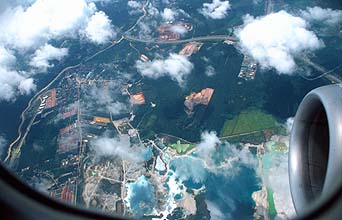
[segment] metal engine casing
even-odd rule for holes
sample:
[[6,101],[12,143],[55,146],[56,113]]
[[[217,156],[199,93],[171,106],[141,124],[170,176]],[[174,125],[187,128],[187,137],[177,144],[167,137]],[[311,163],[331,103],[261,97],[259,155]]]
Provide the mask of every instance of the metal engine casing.
[[[294,121],[291,133],[289,156],[289,170],[290,186],[293,202],[298,216],[304,215],[326,204],[333,197],[340,193],[342,185],[342,84],[335,84],[318,88],[313,90],[305,96],[298,108]],[[337,195],[337,200],[329,209],[325,207],[322,212],[327,211],[322,218],[326,219],[331,219],[337,216],[341,215],[341,196]]]

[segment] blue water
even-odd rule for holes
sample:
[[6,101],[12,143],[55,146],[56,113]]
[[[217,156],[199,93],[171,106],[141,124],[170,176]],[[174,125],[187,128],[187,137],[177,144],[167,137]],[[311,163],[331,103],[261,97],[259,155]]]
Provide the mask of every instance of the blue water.
[[153,154],[152,155],[152,150],[153,150],[151,146],[147,146],[146,149],[146,151],[144,155],[144,160],[146,161],[150,159],[151,159]]
[[128,183],[127,186],[131,191],[130,198],[128,198],[130,205],[131,210],[136,218],[140,218],[141,217],[145,214],[150,214],[153,210],[153,208],[156,204],[155,194],[153,186],[145,176],[141,176],[133,183]]
[[0,135],[2,136],[9,142],[15,138],[17,133],[17,128],[20,122],[20,115],[22,111],[25,107],[27,102],[28,102],[28,98],[24,97],[19,98],[16,102],[11,103],[5,102],[1,102],[0,107]]
[[177,194],[175,197],[176,200],[179,200],[183,198],[182,194]]
[[222,175],[216,175],[212,173],[208,173],[207,177],[204,183],[206,187],[206,199],[212,202],[219,207],[220,211],[229,219],[253,219],[254,206],[255,204],[251,197],[252,193],[260,189],[259,185],[258,187],[259,180],[256,176],[254,170],[241,166],[239,172],[239,174],[233,177],[226,177]]
[[[225,217],[225,219],[253,219],[254,208],[255,204],[251,197],[252,193],[260,189],[260,180],[257,176],[254,169],[245,166],[239,163],[235,163],[233,167],[221,171],[215,172],[209,171],[203,167],[199,161],[191,158],[177,158],[171,162],[171,167],[183,182],[186,187],[194,189],[199,189],[203,184],[206,188],[205,193],[205,200],[209,201],[215,205]],[[191,169],[187,165],[192,164]],[[187,176],[187,180],[183,179]]]

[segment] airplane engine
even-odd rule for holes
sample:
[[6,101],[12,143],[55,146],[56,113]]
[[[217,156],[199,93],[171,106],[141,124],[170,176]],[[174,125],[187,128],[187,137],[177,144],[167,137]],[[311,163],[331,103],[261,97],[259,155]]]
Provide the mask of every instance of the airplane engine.
[[297,111],[294,121],[291,133],[289,156],[289,175],[292,198],[298,216],[304,219],[313,219],[310,215],[315,214],[314,219],[338,219],[341,215],[342,211],[342,201],[341,197],[342,181],[342,84],[335,84],[318,88],[313,90],[304,97]]

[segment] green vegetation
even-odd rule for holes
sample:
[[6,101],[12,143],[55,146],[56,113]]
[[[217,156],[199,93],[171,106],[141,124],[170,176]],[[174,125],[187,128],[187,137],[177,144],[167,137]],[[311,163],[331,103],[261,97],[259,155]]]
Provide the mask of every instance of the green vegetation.
[[140,134],[141,138],[144,139],[152,139],[154,137],[155,133],[152,129],[157,120],[157,116],[155,115],[151,115],[148,117],[147,115],[145,119],[144,117],[142,124],[141,122],[142,128]]
[[151,116],[147,118],[148,119],[144,121],[145,126],[146,128],[150,128],[153,127],[153,126],[157,120],[157,115],[151,115]]
[[175,149],[178,154],[184,154],[188,151],[194,148],[196,146],[193,144],[183,144],[178,140],[176,144],[172,144],[171,147],[173,149]]
[[240,136],[226,136],[226,137],[221,139],[221,140],[225,140],[231,143],[238,143],[242,142],[247,143],[259,144],[265,142],[267,139],[264,133],[265,132],[260,131],[260,132],[253,133]]
[[[269,173],[271,169],[272,169],[276,166],[278,166],[277,164],[280,158],[286,153],[288,149],[285,143],[281,142],[269,141],[266,144],[265,154],[261,155],[261,154],[257,155],[262,158],[262,176],[267,177],[269,177]],[[273,191],[269,183],[270,179],[268,178],[266,182],[267,194],[267,199],[269,206],[269,218],[271,219],[275,219],[277,213],[275,208],[274,197]]]
[[98,173],[93,171],[88,171],[88,176],[96,176],[94,177],[98,176]]
[[269,215],[270,219],[275,219],[275,218],[277,214],[275,207],[273,195],[273,192],[271,188],[267,187],[267,198],[269,205]]
[[223,129],[221,131],[221,136],[225,136],[234,135],[251,132],[258,131],[270,128],[275,128],[277,123],[275,118],[271,115],[265,113],[259,110],[251,110],[249,111],[243,112],[236,116],[232,119],[228,120],[224,123]]
[[289,149],[288,148],[285,143],[277,142],[274,147],[274,151],[281,152],[285,152]]

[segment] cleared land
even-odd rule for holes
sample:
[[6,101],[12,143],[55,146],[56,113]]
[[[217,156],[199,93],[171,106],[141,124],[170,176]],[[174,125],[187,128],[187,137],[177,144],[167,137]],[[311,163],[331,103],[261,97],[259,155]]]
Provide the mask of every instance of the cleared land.
[[177,150],[175,151],[179,154],[184,154],[188,151],[194,148],[196,146],[193,144],[183,144],[179,141],[178,140],[176,144],[172,144],[170,147],[175,150]]
[[253,110],[249,111],[243,112],[236,116],[232,119],[226,121],[221,131],[221,136],[226,136],[239,134],[262,130],[276,127],[277,123],[276,119],[271,115],[265,113],[259,110]]

